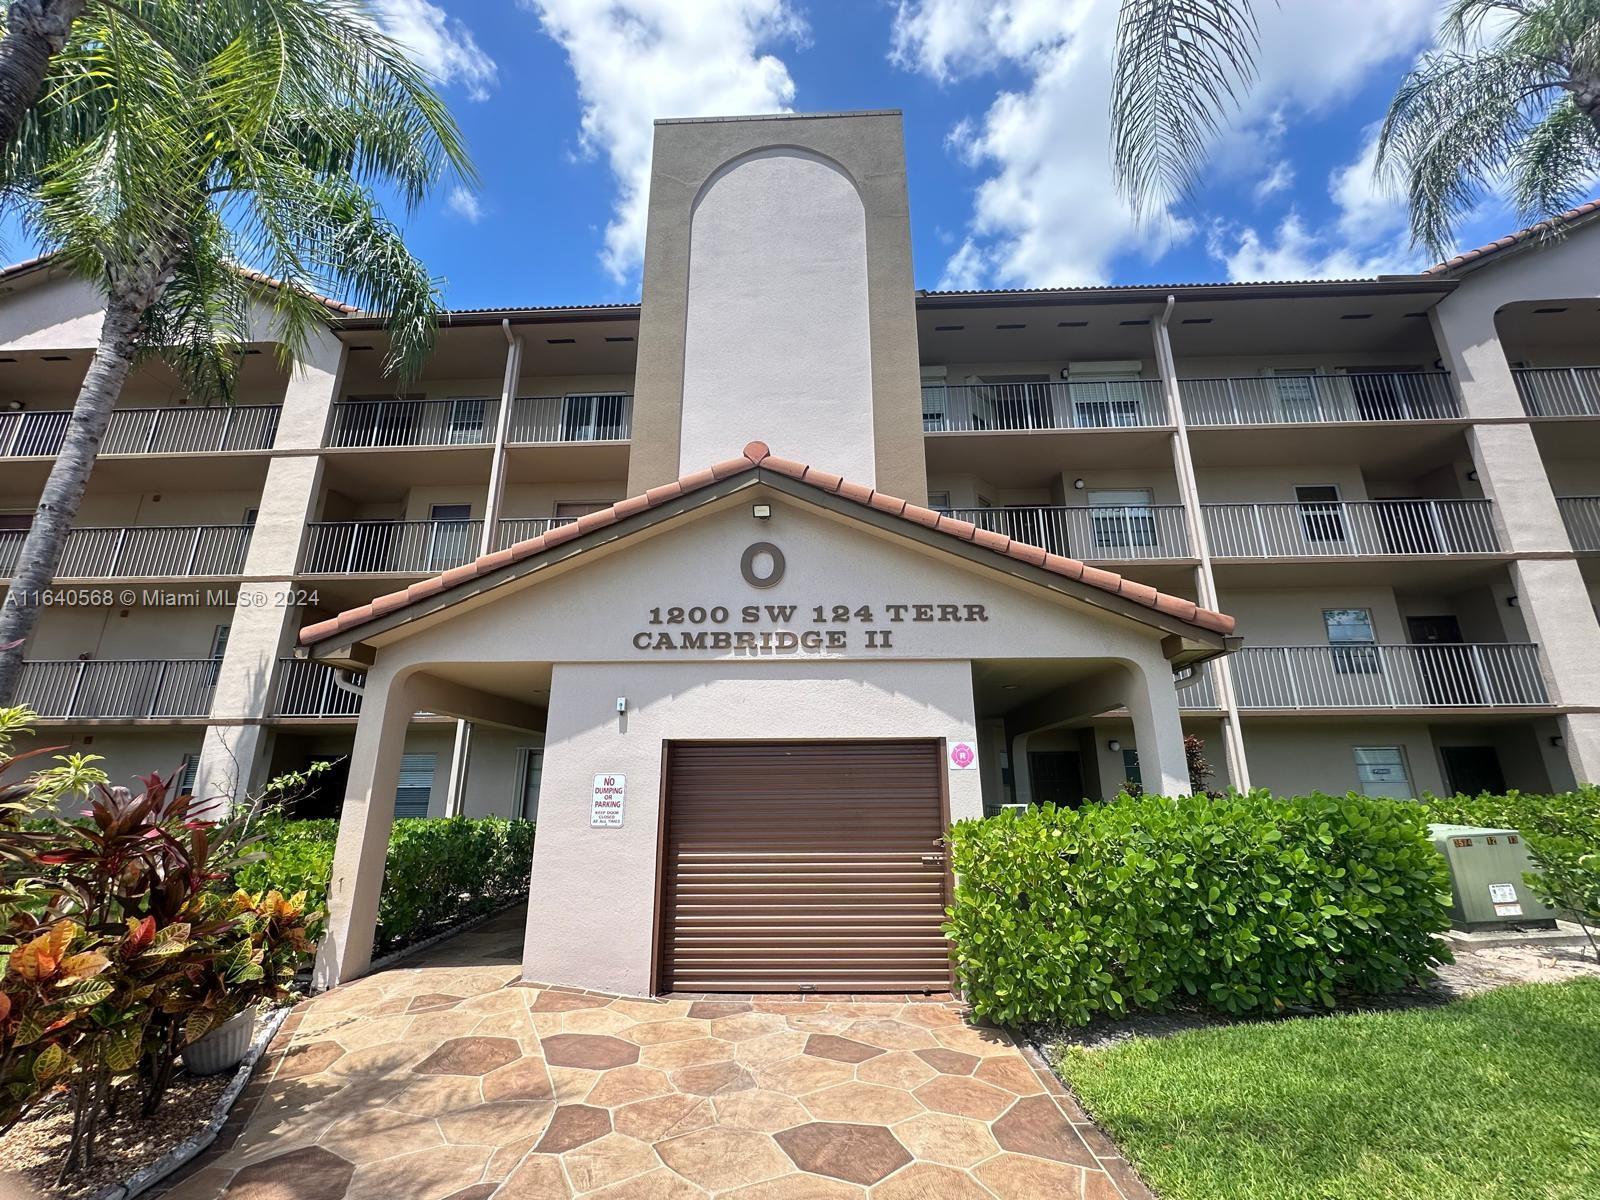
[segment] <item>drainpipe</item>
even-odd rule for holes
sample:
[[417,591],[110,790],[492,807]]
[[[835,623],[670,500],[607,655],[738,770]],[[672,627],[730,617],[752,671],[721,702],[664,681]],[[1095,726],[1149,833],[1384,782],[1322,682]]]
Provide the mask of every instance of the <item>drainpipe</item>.
[[[522,339],[512,333],[509,319],[503,318],[501,324],[507,347],[496,429],[478,553],[483,556],[497,549],[497,536],[505,486],[506,446],[520,374]],[[469,770],[472,727],[469,722],[457,719],[455,726],[446,796],[446,816],[460,816],[464,814],[465,789]]]
[[[1169,294],[1159,317],[1153,325],[1154,350],[1166,400],[1175,428],[1172,443],[1175,471],[1189,534],[1200,564],[1196,571],[1197,594],[1202,607],[1219,609],[1212,559],[1200,504],[1184,410],[1181,401],[1168,327],[1176,302],[1176,295]],[[1251,787],[1230,664],[1226,655],[1211,660],[1217,693],[1224,709],[1222,731],[1229,776],[1234,787],[1243,792]]]

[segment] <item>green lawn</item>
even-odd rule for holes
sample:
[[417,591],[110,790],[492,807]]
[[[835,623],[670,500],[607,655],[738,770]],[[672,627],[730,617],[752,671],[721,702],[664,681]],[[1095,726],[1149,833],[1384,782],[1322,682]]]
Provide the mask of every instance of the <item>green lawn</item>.
[[1446,1007],[1241,1025],[1134,1042],[1104,1051],[1063,1050],[1055,1057],[1062,1074],[1163,1200],[1593,1200],[1600,1196],[1600,980],[1506,988]]

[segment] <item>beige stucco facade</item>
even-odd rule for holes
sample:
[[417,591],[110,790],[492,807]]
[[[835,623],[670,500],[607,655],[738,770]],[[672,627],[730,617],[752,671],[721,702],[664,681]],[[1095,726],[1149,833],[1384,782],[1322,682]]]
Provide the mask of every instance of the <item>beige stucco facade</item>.
[[[279,773],[334,759],[333,781],[304,801],[307,815],[345,814],[340,912],[324,978],[361,969],[372,855],[395,812],[538,817],[527,971],[618,990],[647,991],[662,745],[701,739],[909,738],[971,741],[976,765],[949,778],[953,819],[1016,803],[1111,797],[1136,775],[1148,790],[1185,790],[1179,732],[1201,736],[1218,785],[1413,795],[1474,787],[1562,788],[1600,778],[1600,369],[1594,349],[1600,222],[1577,220],[1558,241],[1533,237],[1424,275],[1347,282],[936,294],[914,290],[901,116],[894,112],[660,122],[656,129],[641,304],[453,313],[420,377],[402,386],[382,376],[382,321],[334,312],[299,360],[284,366],[263,305],[232,409],[191,396],[156,362],[131,378],[79,513],[62,585],[83,591],[46,611],[28,647],[24,695],[41,712],[45,740],[104,755],[116,780],[180,768],[206,794],[244,797]],[[296,658],[299,630],[732,457],[757,438],[783,456],[1236,618],[1243,648],[1174,682],[1159,630],[1038,578],[928,546],[877,522],[771,488],[767,521],[730,496],[370,639],[372,661]],[[1,576],[17,554],[100,323],[95,290],[46,264],[5,273],[0,318]],[[874,610],[917,601],[984,606],[990,621],[886,624],[892,642],[748,655],[637,650],[651,607],[741,611],[746,603]],[[586,825],[591,777],[601,770],[627,773],[629,815],[621,830]],[[783,546],[788,570],[775,589],[752,589],[738,570],[742,550],[763,539]],[[619,933],[595,949],[591,909],[604,898],[617,904]]]

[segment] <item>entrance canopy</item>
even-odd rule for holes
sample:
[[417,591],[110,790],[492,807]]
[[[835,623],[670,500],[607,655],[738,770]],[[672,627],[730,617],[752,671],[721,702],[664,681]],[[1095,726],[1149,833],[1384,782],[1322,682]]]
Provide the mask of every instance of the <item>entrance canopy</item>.
[[[934,772],[909,814],[936,827],[992,809],[1007,786],[1026,797],[1027,736],[1121,706],[1133,720],[1142,776],[1152,791],[1188,790],[1173,673],[1225,651],[1234,622],[1220,613],[779,457],[753,442],[745,454],[301,631],[304,655],[366,674],[319,973],[326,984],[366,969],[406,722],[419,710],[533,731],[543,739],[543,770],[524,974],[537,980],[639,994],[676,984],[703,966],[733,971],[759,945],[762,976],[729,975],[773,989],[871,979],[852,966],[906,937],[854,921],[850,899],[821,906],[851,931],[818,930],[805,887],[764,894],[747,937],[738,903],[702,954],[700,897],[721,894],[718,862],[755,864],[732,878],[736,890],[776,862],[792,864],[799,880],[833,875],[858,838],[836,836],[848,814],[884,853],[850,877],[864,899],[905,883],[906,861],[942,873],[942,857],[891,806],[896,772],[864,786],[851,745],[877,763],[927,753]],[[752,786],[749,765],[785,755],[784,745],[843,747],[811,758],[798,792]],[[689,753],[701,754],[692,790],[681,773]],[[785,926],[793,908],[813,915],[799,933]],[[836,831],[833,841],[806,836],[811,825]],[[731,762],[726,782],[703,772]],[[794,980],[779,949],[793,946]],[[736,748],[706,758],[705,745]]]

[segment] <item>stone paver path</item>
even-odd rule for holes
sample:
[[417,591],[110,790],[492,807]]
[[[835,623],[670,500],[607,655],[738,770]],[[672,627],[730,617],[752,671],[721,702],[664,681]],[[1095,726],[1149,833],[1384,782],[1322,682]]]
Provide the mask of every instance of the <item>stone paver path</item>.
[[294,1015],[241,1105],[235,1131],[167,1193],[164,1200],[536,1200],[548,1198],[802,1200],[867,1197],[871,1200],[1129,1200],[1150,1195],[1048,1072],[1002,1033],[968,1024],[956,1003],[899,997],[622,998],[518,982],[520,912],[479,927],[406,963],[312,999]]

